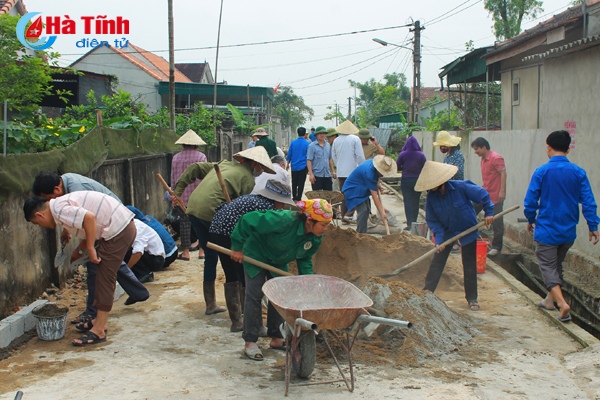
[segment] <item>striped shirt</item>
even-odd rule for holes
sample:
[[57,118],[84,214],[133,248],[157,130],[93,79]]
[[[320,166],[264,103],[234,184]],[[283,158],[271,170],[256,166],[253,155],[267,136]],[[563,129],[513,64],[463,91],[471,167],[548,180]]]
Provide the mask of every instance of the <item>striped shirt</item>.
[[[206,162],[207,160],[206,156],[202,153],[193,149],[187,148],[175,155],[172,160],[171,179],[171,188],[174,189],[177,181],[189,165],[199,162]],[[199,184],[202,181],[197,179],[195,183],[188,185],[181,197],[185,206],[187,207],[189,198],[191,194]],[[167,192],[164,197],[167,198],[168,194]],[[169,195],[168,199],[170,199]]]
[[86,239],[85,231],[83,228],[84,217],[89,210],[95,217],[96,223],[96,240],[102,238],[106,240],[110,240],[123,231],[133,218],[134,214],[124,206],[110,196],[102,193],[91,191],[78,191],[50,200],[50,209],[54,218],[56,223],[66,228],[69,232],[82,239]]

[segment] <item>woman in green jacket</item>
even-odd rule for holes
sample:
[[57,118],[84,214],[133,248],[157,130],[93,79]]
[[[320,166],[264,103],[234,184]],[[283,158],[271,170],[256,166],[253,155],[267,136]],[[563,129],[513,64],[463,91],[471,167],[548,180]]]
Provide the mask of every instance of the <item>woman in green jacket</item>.
[[[282,211],[259,211],[248,213],[240,219],[231,235],[231,259],[244,265],[246,286],[243,337],[245,341],[245,353],[251,360],[262,361],[264,358],[257,344],[262,316],[261,302],[263,284],[268,280],[278,275],[243,261],[244,255],[288,272],[288,263],[295,260],[297,262],[299,274],[313,274],[312,258],[321,244],[322,236],[327,229],[333,215],[331,204],[321,199],[299,201],[297,205],[303,212]],[[268,335],[272,338],[270,346],[275,349],[286,349],[279,327],[283,320],[271,304],[269,304],[267,318]]]

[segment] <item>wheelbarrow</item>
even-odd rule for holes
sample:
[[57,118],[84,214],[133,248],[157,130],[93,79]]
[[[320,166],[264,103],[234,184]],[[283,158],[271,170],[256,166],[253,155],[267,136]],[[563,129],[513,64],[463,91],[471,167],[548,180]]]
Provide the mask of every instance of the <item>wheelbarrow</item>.
[[[285,386],[285,396],[288,396],[289,386],[301,386],[344,382],[351,393],[354,389],[355,377],[353,367],[352,351],[363,321],[408,328],[412,327],[411,322],[371,316],[367,311],[373,304],[372,300],[354,285],[340,278],[322,275],[303,275],[301,276],[287,276],[270,279],[263,285],[263,293],[285,321],[280,328],[286,343]],[[340,373],[342,379],[330,381],[300,383],[290,385],[291,370],[300,378],[307,378],[312,374],[316,361],[316,333],[321,335]],[[347,354],[349,366],[349,381],[344,372],[327,339],[328,334],[334,338]],[[344,330],[345,342],[338,334],[333,330]]]

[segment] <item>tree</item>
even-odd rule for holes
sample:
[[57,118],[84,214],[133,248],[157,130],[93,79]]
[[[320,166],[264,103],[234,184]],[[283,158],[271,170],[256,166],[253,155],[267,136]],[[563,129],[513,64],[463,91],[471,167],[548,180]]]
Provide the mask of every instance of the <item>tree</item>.
[[[45,95],[52,94],[52,70],[50,64],[55,65],[59,54],[45,51],[37,51],[35,56],[27,54],[28,50],[18,39],[15,33],[19,17],[6,15],[1,15],[0,20],[0,65],[0,102],[8,101],[8,106],[10,110],[28,111],[38,107],[36,103],[40,102]],[[68,94],[64,91],[54,92],[60,96]],[[51,64],[46,63],[43,58],[44,56]]]
[[[405,111],[407,108],[407,102],[410,102],[410,90],[406,85],[407,80],[404,74],[396,73],[384,75],[384,82],[378,82],[373,78],[364,83],[361,83],[350,80],[349,82],[352,87],[356,87],[360,92],[360,96],[357,99],[357,108],[363,111],[361,123],[367,126],[372,125],[376,125],[380,116]],[[352,118],[357,121],[357,115]]]
[[494,21],[494,31],[495,35],[498,40],[504,40],[509,39],[517,35],[521,32],[521,24],[524,17],[536,18],[539,12],[543,12],[542,1],[534,0],[485,0],[484,8],[490,12]]
[[276,113],[280,118],[281,124],[283,129],[289,127],[293,130],[302,125],[308,120],[312,119],[314,115],[314,110],[306,105],[302,97],[295,94],[290,86],[281,86],[276,93],[273,102],[273,107]]

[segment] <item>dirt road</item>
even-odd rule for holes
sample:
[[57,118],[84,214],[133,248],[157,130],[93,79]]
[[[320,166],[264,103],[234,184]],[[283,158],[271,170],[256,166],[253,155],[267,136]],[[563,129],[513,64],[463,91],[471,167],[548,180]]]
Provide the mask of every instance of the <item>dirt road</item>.
[[[115,306],[109,320],[108,342],[94,347],[79,348],[71,346],[70,341],[78,336],[70,324],[65,339],[55,342],[44,342],[34,338],[16,351],[12,357],[0,362],[0,399],[13,399],[17,390],[24,391],[24,399],[68,399],[72,398],[107,399],[215,399],[235,397],[274,399],[283,397],[283,373],[285,353],[268,349],[268,341],[262,338],[259,344],[267,359],[262,363],[249,360],[243,355],[241,333],[230,333],[227,313],[205,317],[202,291],[202,261],[178,262],[166,271],[156,274],[156,281],[147,285],[152,295],[147,302],[127,307],[123,306],[124,297]],[[369,366],[357,358],[357,381],[353,398],[435,399],[594,399],[600,397],[599,348],[591,348],[581,351],[580,345],[547,321],[543,315],[497,277],[489,272],[479,276],[481,312],[468,312],[462,291],[435,292],[454,311],[469,319],[479,333],[470,344],[449,355],[428,361],[419,367],[397,366],[384,358]],[[335,399],[350,396],[342,385],[320,385],[291,388],[289,398],[310,398]],[[318,364],[312,379],[334,379],[337,375],[335,364]],[[73,318],[83,310],[81,299],[68,317]],[[220,304],[224,304],[222,293],[223,276],[219,275],[218,291]]]

